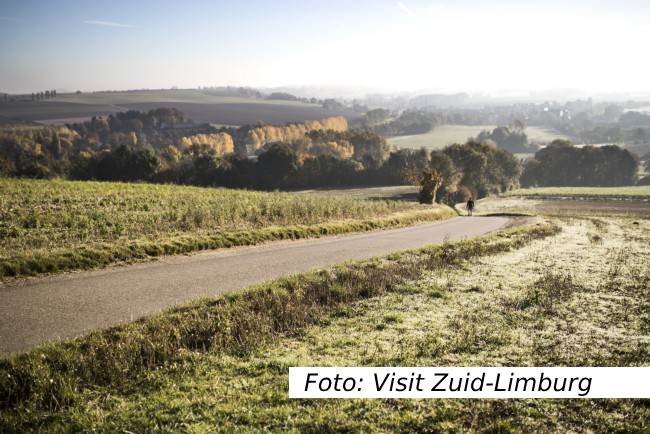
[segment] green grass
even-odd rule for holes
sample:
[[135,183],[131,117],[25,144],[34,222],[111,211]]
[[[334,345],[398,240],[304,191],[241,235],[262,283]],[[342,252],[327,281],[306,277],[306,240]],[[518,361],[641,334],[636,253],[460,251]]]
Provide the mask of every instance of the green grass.
[[251,191],[145,184],[0,179],[0,277],[32,275],[47,272],[98,267],[113,263],[200,250],[254,244],[279,239],[293,239],[398,226],[451,217],[453,212],[446,207],[428,207],[402,201],[365,200],[323,195],[255,192]]
[[650,220],[613,217],[591,218],[558,218],[552,224],[518,227],[484,237],[400,253],[282,279],[228,295],[202,300],[149,318],[61,343],[51,344],[0,361],[0,432],[51,431],[147,432],[152,431],[229,432],[647,432],[650,409],[647,400],[630,399],[404,400],[304,400],[287,398],[289,366],[648,366],[650,326]]
[[[0,379],[10,379],[0,389],[14,394],[3,398],[2,422],[7,431],[80,429],[100,431],[347,432],[646,432],[650,413],[647,400],[561,399],[472,400],[468,399],[397,400],[391,399],[296,400],[287,398],[289,366],[647,366],[650,355],[647,343],[650,330],[650,266],[645,259],[650,253],[650,222],[634,225],[630,219],[607,218],[596,223],[586,219],[558,221],[563,231],[551,226],[515,229],[495,235],[352,264],[269,284],[229,297],[198,303],[193,306],[63,344],[44,347],[3,363]],[[584,249],[593,233],[598,233],[603,241]]]
[[158,90],[123,92],[104,92],[73,94],[60,94],[54,99],[44,101],[47,102],[67,102],[83,104],[114,105],[133,103],[184,102],[190,103],[207,104],[250,103],[260,104],[283,105],[290,105],[310,107],[315,107],[318,105],[297,101],[275,100],[231,96],[211,95],[200,90],[192,89],[180,89],[178,90]]
[[[459,125],[442,125],[427,133],[418,135],[394,137],[387,139],[390,144],[404,148],[413,148],[418,149],[422,147],[430,149],[441,149],[448,145],[455,143],[464,143],[468,138],[477,136],[482,130],[493,130],[496,126],[492,125],[479,125],[475,126]],[[562,135],[540,127],[527,127],[526,130],[530,142],[550,142],[559,138],[567,138]]]
[[[553,220],[553,224],[518,227],[488,236],[351,263],[282,279],[219,297],[203,300],[135,322],[68,341],[45,345],[23,354],[0,360],[0,432],[51,431],[147,432],[152,431],[227,432],[647,432],[650,415],[648,400],[564,399],[471,400],[467,399],[417,400],[290,400],[287,395],[289,366],[648,366],[650,362],[650,220],[637,217],[598,216],[589,208]],[[493,201],[583,203],[592,206],[623,201],[546,201],[535,198],[509,197]]]
[[9,119],[17,121],[21,120],[26,121],[38,121],[46,119],[68,119],[72,122],[77,122],[93,116],[101,116],[121,111],[125,111],[115,106],[103,104],[84,104],[72,103],[56,100],[49,101],[23,101],[12,103],[0,103],[0,116]]
[[528,136],[529,142],[549,143],[557,139],[567,139],[569,138],[565,135],[546,128],[533,126],[528,126],[525,131]]
[[[585,218],[615,216],[641,219],[650,217],[650,202],[646,196],[612,196],[513,196],[489,197],[477,201],[475,211],[476,215],[540,215],[558,217]],[[465,204],[458,204],[455,208],[462,214],[466,213]]]
[[418,149],[422,147],[429,149],[440,149],[448,145],[455,143],[465,143],[468,138],[477,136],[481,131],[494,129],[495,125],[480,125],[476,126],[456,125],[442,125],[427,133],[417,135],[393,137],[388,139],[389,144],[403,148],[411,148]]
[[[310,403],[301,401],[287,402],[286,388],[276,383],[289,372],[286,363],[275,358],[278,351],[292,353],[287,345],[312,327],[328,331],[333,320],[357,317],[358,301],[378,299],[394,294],[403,298],[401,286],[418,278],[427,270],[454,270],[468,260],[520,248],[532,242],[558,233],[558,226],[546,225],[513,229],[489,236],[411,251],[287,278],[216,298],[203,300],[133,323],[119,326],[70,341],[46,345],[23,354],[0,360],[0,426],[5,431],[73,429],[96,429],[100,431],[193,429],[200,431],[208,427],[229,431],[235,429],[264,429],[272,412],[276,429],[299,428],[312,417],[300,418],[295,412]],[[356,360],[359,349],[356,341],[337,334],[326,341],[309,341],[315,355],[322,354],[321,345],[332,345],[340,351],[352,351],[350,362]],[[377,312],[387,334],[413,321],[411,317],[397,312]],[[193,396],[222,401],[217,405],[185,406],[188,396],[180,397],[195,386],[215,388]],[[203,370],[207,368],[219,370],[224,363],[229,366],[222,372],[210,372],[211,380]],[[252,383],[263,393],[254,397],[249,395]],[[166,412],[177,403],[184,408],[174,414]],[[312,420],[310,429],[318,431],[321,422]],[[265,353],[272,355],[268,363],[260,362]],[[193,408],[192,421],[184,419]],[[295,414],[290,420],[282,415]],[[375,323],[367,323],[376,331]]]
[[275,100],[231,96],[211,95],[195,88],[185,90],[158,90],[123,92],[105,92],[74,94],[59,94],[56,98],[38,101],[25,100],[6,103],[0,101],[0,118],[10,122],[17,120],[42,121],[48,123],[81,122],[93,116],[102,116],[131,109],[144,111],[161,107],[175,107],[184,112],[186,116],[200,123],[204,122],[218,124],[242,125],[260,120],[273,124],[284,124],[290,122],[300,122],[306,119],[318,119],[341,113],[323,109],[320,105],[297,101]]
[[545,187],[521,189],[511,191],[505,194],[505,196],[515,196],[538,197],[542,196],[551,197],[596,197],[600,196],[607,197],[632,197],[641,198],[645,197],[650,198],[650,186],[627,186],[623,187]]
[[305,190],[297,192],[303,194],[315,194],[331,196],[348,197],[359,199],[364,199],[403,200],[416,200],[419,188],[411,185],[404,185],[400,186],[367,187],[353,188]]

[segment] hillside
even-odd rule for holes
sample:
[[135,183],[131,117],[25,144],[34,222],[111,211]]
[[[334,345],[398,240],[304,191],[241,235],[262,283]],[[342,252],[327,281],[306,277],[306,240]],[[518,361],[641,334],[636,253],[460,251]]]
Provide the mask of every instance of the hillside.
[[0,277],[27,275],[102,266],[114,263],[214,248],[256,244],[277,239],[293,239],[364,230],[439,219],[451,215],[447,208],[421,206],[411,202],[383,200],[367,200],[312,194],[272,193],[168,185],[0,179]]
[[282,124],[342,115],[351,120],[361,116],[351,111],[343,110],[328,110],[317,104],[298,101],[276,100],[251,97],[214,94],[208,90],[187,89],[189,90],[161,90],[59,94],[54,98],[37,101],[23,100],[11,102],[0,102],[0,117],[22,121],[36,121],[59,124],[78,121],[95,116],[102,116],[127,110],[147,110],[163,107],[180,109],[196,122],[224,125],[241,125],[262,122],[273,124]]

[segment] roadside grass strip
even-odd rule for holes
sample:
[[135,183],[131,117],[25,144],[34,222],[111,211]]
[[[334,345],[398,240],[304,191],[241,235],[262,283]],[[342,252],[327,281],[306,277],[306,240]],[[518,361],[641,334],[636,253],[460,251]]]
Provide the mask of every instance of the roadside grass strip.
[[[206,355],[246,357],[284,337],[300,335],[309,325],[319,324],[351,307],[356,302],[403,290],[403,285],[429,270],[453,268],[472,258],[512,251],[530,243],[560,233],[560,227],[551,223],[509,229],[487,236],[392,254],[384,257],[350,263],[277,280],[215,298],[205,299],[134,322],[95,332],[77,339],[44,345],[31,351],[0,360],[0,404],[3,425],[10,430],[34,428],[48,422],[48,418],[91,397],[130,394],[155,377],[158,372]],[[397,315],[384,318],[387,325],[399,324],[405,319]]]

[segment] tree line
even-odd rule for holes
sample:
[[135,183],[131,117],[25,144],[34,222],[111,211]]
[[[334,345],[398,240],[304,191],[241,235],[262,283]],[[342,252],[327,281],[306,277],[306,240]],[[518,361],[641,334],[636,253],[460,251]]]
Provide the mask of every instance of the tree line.
[[31,93],[31,100],[34,101],[46,99],[55,98],[56,96],[56,90],[48,90],[39,92],[33,93]]
[[486,130],[482,131],[476,138],[481,141],[490,140],[497,144],[498,147],[513,153],[530,153],[536,150],[536,146],[529,143],[527,134],[525,132],[526,126],[522,121],[516,120],[509,126],[499,126],[490,131]]
[[357,128],[343,130],[291,128],[301,134],[277,136],[282,140],[267,141],[251,155],[242,144],[249,140],[251,131],[261,126],[246,126],[235,129],[217,129],[208,125],[195,125],[175,109],[158,109],[147,112],[130,111],[63,127],[48,127],[36,130],[17,130],[0,133],[0,175],[42,178],[60,177],[83,180],[141,181],[257,189],[286,189],[412,184],[419,185],[421,202],[460,202],[471,196],[477,198],[506,191],[520,186],[565,185],[630,185],[635,183],[639,162],[633,154],[616,146],[577,147],[566,141],[556,141],[536,153],[534,158],[522,165],[513,155],[490,140],[474,139],[431,152],[425,150],[391,149],[384,138],[369,129]]
[[635,185],[639,166],[639,158],[629,151],[614,145],[576,147],[568,140],[555,140],[548,146],[539,150],[532,159],[525,163],[521,181],[522,186],[526,187],[539,186],[614,186]]

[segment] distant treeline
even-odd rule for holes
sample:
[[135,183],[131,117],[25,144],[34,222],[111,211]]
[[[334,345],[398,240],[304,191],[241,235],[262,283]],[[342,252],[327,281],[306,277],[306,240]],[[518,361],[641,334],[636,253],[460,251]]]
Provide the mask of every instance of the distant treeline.
[[[333,118],[283,126],[251,125],[238,128],[215,128],[208,125],[195,125],[175,109],[158,109],[145,112],[130,111],[67,126],[5,132],[0,135],[0,171],[3,175],[41,178],[60,177],[85,180],[143,181],[259,189],[279,189],[331,187],[361,185],[392,185],[414,182],[413,170],[426,170],[439,154],[408,150],[393,151],[383,138],[369,129],[348,128],[344,118]],[[481,196],[515,187],[518,183],[519,165],[509,153],[475,143],[450,147],[443,152],[454,180],[448,178],[437,199],[449,198],[460,186]]]
[[483,131],[478,135],[477,139],[481,141],[486,140],[492,141],[500,148],[513,153],[531,153],[538,149],[538,147],[529,143],[527,134],[525,132],[525,125],[520,121],[516,121],[510,126],[501,126],[496,128],[491,131]]
[[56,90],[44,90],[46,91],[33,92],[29,95],[11,95],[4,93],[2,97],[2,102],[11,102],[31,100],[32,101],[36,101],[54,98],[58,95]]
[[[142,181],[258,189],[289,189],[414,183],[422,187],[421,200],[461,200],[470,195],[481,197],[518,187],[522,166],[510,152],[499,148],[490,140],[471,140],[467,143],[450,146],[441,151],[409,150],[392,150],[383,137],[367,128],[349,128],[342,117],[282,126],[252,125],[236,128],[218,128],[193,124],[178,110],[162,108],[145,112],[130,111],[67,126],[5,131],[0,134],[0,175],[41,178],[59,177],[84,180]],[[526,163],[522,180],[525,185],[628,185],[635,183],[638,161],[632,154],[615,146],[576,148],[568,142],[556,142],[536,154],[535,159]],[[518,135],[517,130],[506,129],[504,135]],[[499,134],[496,130],[488,134]]]
[[555,140],[548,146],[538,151],[533,158],[525,163],[521,181],[522,186],[613,186],[634,185],[636,181],[639,165],[638,157],[626,150],[614,145],[577,147],[565,140]]
[[[367,111],[364,117],[364,126],[384,137],[424,134],[440,126],[447,124],[460,124],[473,125],[475,119],[465,117],[458,113],[430,112],[419,110],[406,110],[396,117],[392,117],[390,111],[380,108]],[[477,138],[479,141],[490,140],[501,148],[514,153],[530,153],[535,151],[538,147],[529,143],[525,130],[526,126],[523,122],[516,120],[508,126],[501,126],[489,131],[482,131]]]
[[[496,142],[500,146],[513,152],[528,153],[533,152],[544,143],[528,143],[513,126],[522,120],[528,125],[540,127],[559,132],[577,143],[588,144],[610,144],[625,143],[626,147],[644,154],[650,151],[650,114],[641,109],[649,103],[627,101],[624,105],[605,102],[595,102],[591,99],[570,101],[561,103],[555,102],[489,105],[480,108],[454,107],[448,104],[412,104],[417,98],[408,101],[399,96],[392,99],[366,100],[355,101],[358,106],[367,103],[383,107],[366,110],[365,125],[384,137],[417,134],[447,124],[470,125],[509,125],[507,133],[502,126],[494,131],[496,137],[486,137]],[[434,95],[431,101],[437,101],[439,96]],[[422,103],[428,98],[422,98]]]
[[387,110],[381,109],[376,109],[367,112],[365,116],[365,126],[371,129],[378,134],[385,137],[422,134],[430,131],[434,128],[445,123],[445,117],[439,113],[434,113],[418,110],[406,110],[396,117],[390,120],[390,114]]

